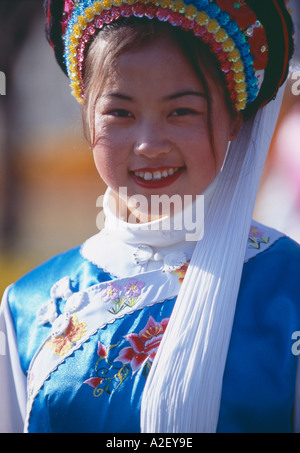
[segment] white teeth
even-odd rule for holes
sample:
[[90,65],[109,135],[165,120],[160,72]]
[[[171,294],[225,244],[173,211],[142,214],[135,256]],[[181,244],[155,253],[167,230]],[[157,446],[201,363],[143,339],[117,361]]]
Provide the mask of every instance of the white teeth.
[[170,168],[161,172],[162,171],[154,171],[153,173],[149,171],[145,172],[142,171],[138,172],[134,172],[135,175],[143,179],[148,181],[151,180],[158,180],[162,178],[167,178],[165,177],[171,176],[179,170],[179,168],[175,169],[174,168]]
[[144,177],[145,180],[152,180],[153,178],[152,173],[150,172],[145,172]]
[[161,179],[162,175],[160,171],[155,171],[153,174],[153,179],[158,180],[156,179]]

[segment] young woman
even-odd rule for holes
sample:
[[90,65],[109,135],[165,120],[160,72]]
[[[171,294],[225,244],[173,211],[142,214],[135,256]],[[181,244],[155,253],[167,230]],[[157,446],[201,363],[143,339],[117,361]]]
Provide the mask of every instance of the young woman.
[[0,379],[2,392],[0,427],[2,431],[51,432],[289,432],[298,430],[297,365],[297,333],[300,328],[299,282],[300,246],[280,233],[251,220],[260,177],[278,114],[293,48],[293,24],[283,0],[243,0],[191,1],[53,0],[46,2],[48,36],[60,64],[70,79],[74,95],[83,105],[83,119],[99,174],[108,186],[104,201],[105,227],[81,246],[55,257],[8,288],[1,304],[0,328],[6,339],[6,354],[0,357]]

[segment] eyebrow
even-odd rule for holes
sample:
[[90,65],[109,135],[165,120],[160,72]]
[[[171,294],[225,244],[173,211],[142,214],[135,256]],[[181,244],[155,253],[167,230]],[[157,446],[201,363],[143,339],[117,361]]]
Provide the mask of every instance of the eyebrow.
[[164,100],[172,100],[177,99],[181,97],[188,96],[196,96],[200,97],[207,98],[207,97],[205,93],[191,90],[186,90],[188,91],[179,92],[165,97]]
[[[207,97],[205,93],[191,90],[187,90],[181,92],[175,93],[164,97],[163,100],[164,101],[172,100],[177,99],[181,97],[188,96],[196,96],[201,97],[206,99]],[[130,96],[117,92],[110,92],[101,96],[106,97],[104,98],[110,97],[124,100],[133,101],[134,101],[134,98]]]
[[102,95],[101,97],[108,98],[106,97],[111,97],[125,100],[134,101],[134,98],[131,97],[118,92],[110,92]]

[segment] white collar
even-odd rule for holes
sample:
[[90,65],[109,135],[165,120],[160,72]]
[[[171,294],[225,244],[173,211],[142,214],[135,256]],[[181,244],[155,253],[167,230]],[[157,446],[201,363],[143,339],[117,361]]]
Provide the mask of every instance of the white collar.
[[[88,239],[83,245],[81,249],[82,256],[116,277],[123,277],[161,268],[167,268],[178,269],[184,264],[190,261],[197,240],[190,240],[190,227],[186,228],[183,219],[190,218],[193,207],[189,207],[172,218],[167,217],[147,223],[139,224],[128,223],[117,217],[112,208],[113,199],[111,190],[107,189],[104,197],[103,208],[105,219],[105,225],[101,232]],[[204,193],[203,208],[205,212],[212,197],[214,183]],[[178,225],[183,226],[177,230]]]
[[[142,224],[136,224],[128,223],[117,218],[110,206],[111,192],[109,188],[104,195],[103,209],[105,216],[105,226],[101,231],[85,241],[80,250],[83,257],[112,275],[120,278],[158,269],[174,270],[178,269],[190,261],[197,241],[186,241],[186,234],[190,232],[183,228],[179,230],[172,229],[164,230],[159,228],[163,222],[161,219],[156,221]],[[284,234],[253,221],[252,222],[248,242],[245,252],[245,262],[267,249]],[[212,198],[214,184],[213,183],[205,193],[205,212]],[[152,228],[155,224],[157,229]]]

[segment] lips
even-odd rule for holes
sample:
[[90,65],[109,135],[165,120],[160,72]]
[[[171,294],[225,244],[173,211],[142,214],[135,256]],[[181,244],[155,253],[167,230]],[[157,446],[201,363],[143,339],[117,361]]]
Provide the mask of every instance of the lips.
[[143,187],[152,188],[156,188],[165,187],[171,184],[180,177],[185,167],[165,167],[163,168],[155,168],[157,169],[145,168],[139,169],[130,172],[134,181],[139,185]]

